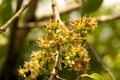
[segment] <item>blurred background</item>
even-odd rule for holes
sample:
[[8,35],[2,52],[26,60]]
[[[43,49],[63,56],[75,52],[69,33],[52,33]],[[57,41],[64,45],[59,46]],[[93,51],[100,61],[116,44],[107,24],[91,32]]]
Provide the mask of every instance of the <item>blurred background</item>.
[[[68,25],[68,23],[72,22],[81,16],[82,12],[83,9],[85,15],[83,16],[96,18],[97,22],[98,22],[98,26],[94,31],[92,34],[88,34],[87,39],[93,46],[94,49],[102,60],[106,66],[108,68],[109,68],[114,75],[116,79],[116,80],[120,80],[120,0],[84,0],[84,7],[82,6],[82,2],[79,0],[56,0],[58,1],[59,9],[61,16],[62,21],[67,25]],[[52,15],[51,0],[33,0],[31,4],[29,6],[27,10],[26,10],[18,17],[15,20],[9,27],[6,31],[0,34],[0,80],[17,80],[18,78],[18,74],[17,70],[21,64],[22,66],[24,62],[25,61],[30,59],[30,55],[33,51],[37,51],[39,48],[36,42],[37,39],[44,36],[45,29],[44,29],[43,25],[48,23],[52,18]],[[1,26],[13,16],[16,11],[18,11],[23,2],[24,5],[28,0],[0,0],[0,26]],[[90,68],[88,71],[89,75],[90,74],[95,72],[99,74],[106,80],[112,80],[110,76],[103,69],[96,59],[90,48],[88,46],[89,56],[91,57],[90,64]],[[72,75],[75,73],[71,73],[64,70],[64,72],[60,72],[61,76],[67,78],[67,80],[74,80],[74,77],[76,77],[76,75]],[[42,80],[44,79],[39,79]]]

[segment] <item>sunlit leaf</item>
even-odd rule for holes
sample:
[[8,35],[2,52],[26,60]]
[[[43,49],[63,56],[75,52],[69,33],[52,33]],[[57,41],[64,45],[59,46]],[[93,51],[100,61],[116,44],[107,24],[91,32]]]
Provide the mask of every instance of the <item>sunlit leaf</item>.
[[95,73],[94,72],[91,76],[91,78],[93,78],[95,80],[104,80],[99,74]]
[[79,77],[75,80],[80,80],[80,78],[89,78],[95,80],[104,80],[99,74],[95,73],[94,73],[90,75],[89,74],[85,74],[78,76]]

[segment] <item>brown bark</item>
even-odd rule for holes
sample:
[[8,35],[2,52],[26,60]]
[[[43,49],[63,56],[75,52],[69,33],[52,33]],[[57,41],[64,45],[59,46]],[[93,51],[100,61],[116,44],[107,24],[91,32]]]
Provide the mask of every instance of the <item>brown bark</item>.
[[[8,52],[6,55],[5,62],[3,64],[1,69],[0,80],[17,80],[17,78],[16,74],[18,74],[17,71],[19,65],[18,64],[21,59],[22,62],[23,58],[23,53],[21,53],[21,52],[23,45],[24,42],[28,33],[30,32],[30,29],[26,27],[25,29],[19,29],[17,25],[18,25],[18,20],[20,19],[16,18],[16,20],[15,20],[11,29],[10,37],[10,41],[9,45]],[[25,16],[24,21],[25,22],[27,22],[34,21],[35,17],[34,11],[35,12],[38,0],[32,0],[32,2],[30,4]],[[22,0],[18,0],[17,6],[17,10],[16,11],[19,9],[22,3]]]

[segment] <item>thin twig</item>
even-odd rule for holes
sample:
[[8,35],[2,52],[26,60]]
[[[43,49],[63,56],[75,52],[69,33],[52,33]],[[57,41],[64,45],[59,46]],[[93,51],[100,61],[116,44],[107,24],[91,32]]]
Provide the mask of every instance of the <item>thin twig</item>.
[[52,7],[54,19],[55,21],[59,21],[60,23],[61,25],[62,23],[62,22],[60,18],[59,9],[58,10],[57,0],[51,0]]
[[55,75],[55,79],[60,80],[66,80],[66,79],[59,77],[61,76]]
[[[57,5],[57,0],[51,0],[53,12],[54,19],[55,21],[59,21],[59,25],[60,23],[59,27],[61,24],[63,24],[60,18],[60,17]],[[56,54],[54,66],[51,72],[49,78],[48,76],[48,80],[52,80],[53,78],[54,77],[55,77],[57,71],[57,67],[59,59],[60,52],[58,51],[58,47],[56,50]]]
[[30,0],[29,1],[29,2],[21,6],[21,8],[8,20],[4,25],[0,27],[0,33],[1,33],[6,30],[11,23],[24,11],[29,5],[29,3],[32,1]]
[[88,41],[87,42],[87,43],[89,47],[94,55],[96,59],[103,69],[104,71],[108,73],[112,80],[116,80],[114,75],[113,74],[109,69],[109,67],[108,69],[102,61],[100,57],[93,47],[91,43]]
[[56,57],[53,69],[51,72],[49,77],[48,80],[52,80],[53,77],[55,77],[56,73],[57,66],[59,58],[59,53],[57,49],[56,51]]
[[81,17],[85,16],[84,15],[84,9],[85,1],[83,0],[81,0],[81,4],[82,2],[81,7]]
[[[32,28],[44,27],[46,23],[47,24],[50,22],[48,21],[41,21],[39,22],[33,22],[21,23],[18,24],[19,28],[18,26],[19,29]],[[26,26],[27,26],[27,27],[26,28]]]

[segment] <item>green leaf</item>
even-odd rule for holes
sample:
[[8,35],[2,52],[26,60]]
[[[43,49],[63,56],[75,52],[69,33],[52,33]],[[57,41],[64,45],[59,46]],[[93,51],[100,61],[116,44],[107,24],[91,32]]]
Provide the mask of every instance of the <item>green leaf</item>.
[[94,72],[91,76],[91,78],[93,78],[95,80],[104,80],[99,74],[95,73]]
[[71,17],[66,13],[61,15],[61,19],[65,21],[69,19]]
[[89,74],[85,74],[78,76],[79,77],[75,80],[79,80],[79,78],[84,78],[82,77],[86,78],[86,77],[90,78],[94,80],[104,80],[99,74],[95,73],[94,73],[90,75]]
[[40,68],[40,72],[39,70],[40,75],[43,74],[48,74],[46,75],[50,74],[47,72],[49,71],[44,68]]
[[3,0],[0,6],[0,25],[3,25],[12,15],[12,11],[13,13],[12,8],[12,0]]
[[104,0],[86,0],[85,3],[85,13],[90,13],[95,11],[98,10],[101,5],[103,1]]

